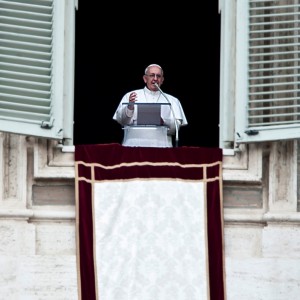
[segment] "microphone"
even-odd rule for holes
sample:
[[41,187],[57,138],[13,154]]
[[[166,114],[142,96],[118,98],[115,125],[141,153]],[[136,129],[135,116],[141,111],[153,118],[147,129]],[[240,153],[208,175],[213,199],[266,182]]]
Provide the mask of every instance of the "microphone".
[[175,127],[176,133],[175,142],[175,146],[178,147],[179,137],[178,135],[179,131],[178,125],[175,115],[173,108],[173,107],[170,101],[163,91],[161,89],[157,83],[154,83],[154,84],[157,88],[167,101],[170,104],[171,112],[174,118]]

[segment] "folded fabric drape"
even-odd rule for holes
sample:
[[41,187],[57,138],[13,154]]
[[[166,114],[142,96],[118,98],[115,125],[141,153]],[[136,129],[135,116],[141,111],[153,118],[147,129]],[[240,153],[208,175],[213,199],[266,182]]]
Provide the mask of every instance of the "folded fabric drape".
[[140,147],[125,147],[119,144],[105,144],[101,145],[79,145],[75,147],[76,191],[76,219],[78,290],[80,300],[91,300],[95,299],[108,300],[146,299],[165,300],[173,299],[184,300],[200,299],[221,300],[225,299],[225,274],[223,254],[223,216],[222,193],[222,150],[218,148],[184,147],[170,148]]

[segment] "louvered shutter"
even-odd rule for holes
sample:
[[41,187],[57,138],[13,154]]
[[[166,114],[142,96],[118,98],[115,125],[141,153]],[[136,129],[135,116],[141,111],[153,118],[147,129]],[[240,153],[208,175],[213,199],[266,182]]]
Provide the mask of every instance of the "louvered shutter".
[[0,127],[0,131],[58,139],[63,138],[63,72],[64,26],[64,1],[46,0],[0,0]]
[[236,100],[236,139],[237,143],[278,140],[300,138],[300,133],[300,55],[300,6],[299,1],[283,0],[278,1],[244,0],[237,0],[237,37]]

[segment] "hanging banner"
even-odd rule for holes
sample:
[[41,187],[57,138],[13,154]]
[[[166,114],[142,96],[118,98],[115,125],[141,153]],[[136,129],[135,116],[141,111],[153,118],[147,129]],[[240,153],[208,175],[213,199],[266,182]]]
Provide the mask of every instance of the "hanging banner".
[[76,218],[78,289],[80,300],[170,300],[225,300],[225,279],[223,237],[222,172],[222,150],[217,148],[184,147],[170,148],[125,147],[118,144],[104,144],[102,145],[80,145],[75,147],[76,179]]

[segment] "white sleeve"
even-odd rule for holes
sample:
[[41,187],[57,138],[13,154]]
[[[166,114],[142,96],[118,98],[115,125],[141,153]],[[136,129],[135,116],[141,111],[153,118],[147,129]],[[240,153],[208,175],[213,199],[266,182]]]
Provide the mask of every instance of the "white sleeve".
[[168,99],[170,100],[171,104],[172,105],[171,110],[168,114],[164,114],[163,118],[164,122],[164,124],[168,126],[169,128],[169,134],[173,135],[176,131],[176,128],[174,116],[175,114],[176,121],[178,125],[178,129],[182,126],[188,125],[187,124],[187,120],[180,102],[178,99],[170,95],[168,95]]
[[114,121],[115,120],[122,125],[128,125],[133,123],[134,111],[135,110],[132,110],[128,109],[128,106],[122,103],[128,103],[129,101],[129,94],[131,93],[128,93],[123,96],[123,97],[117,108],[113,117]]

